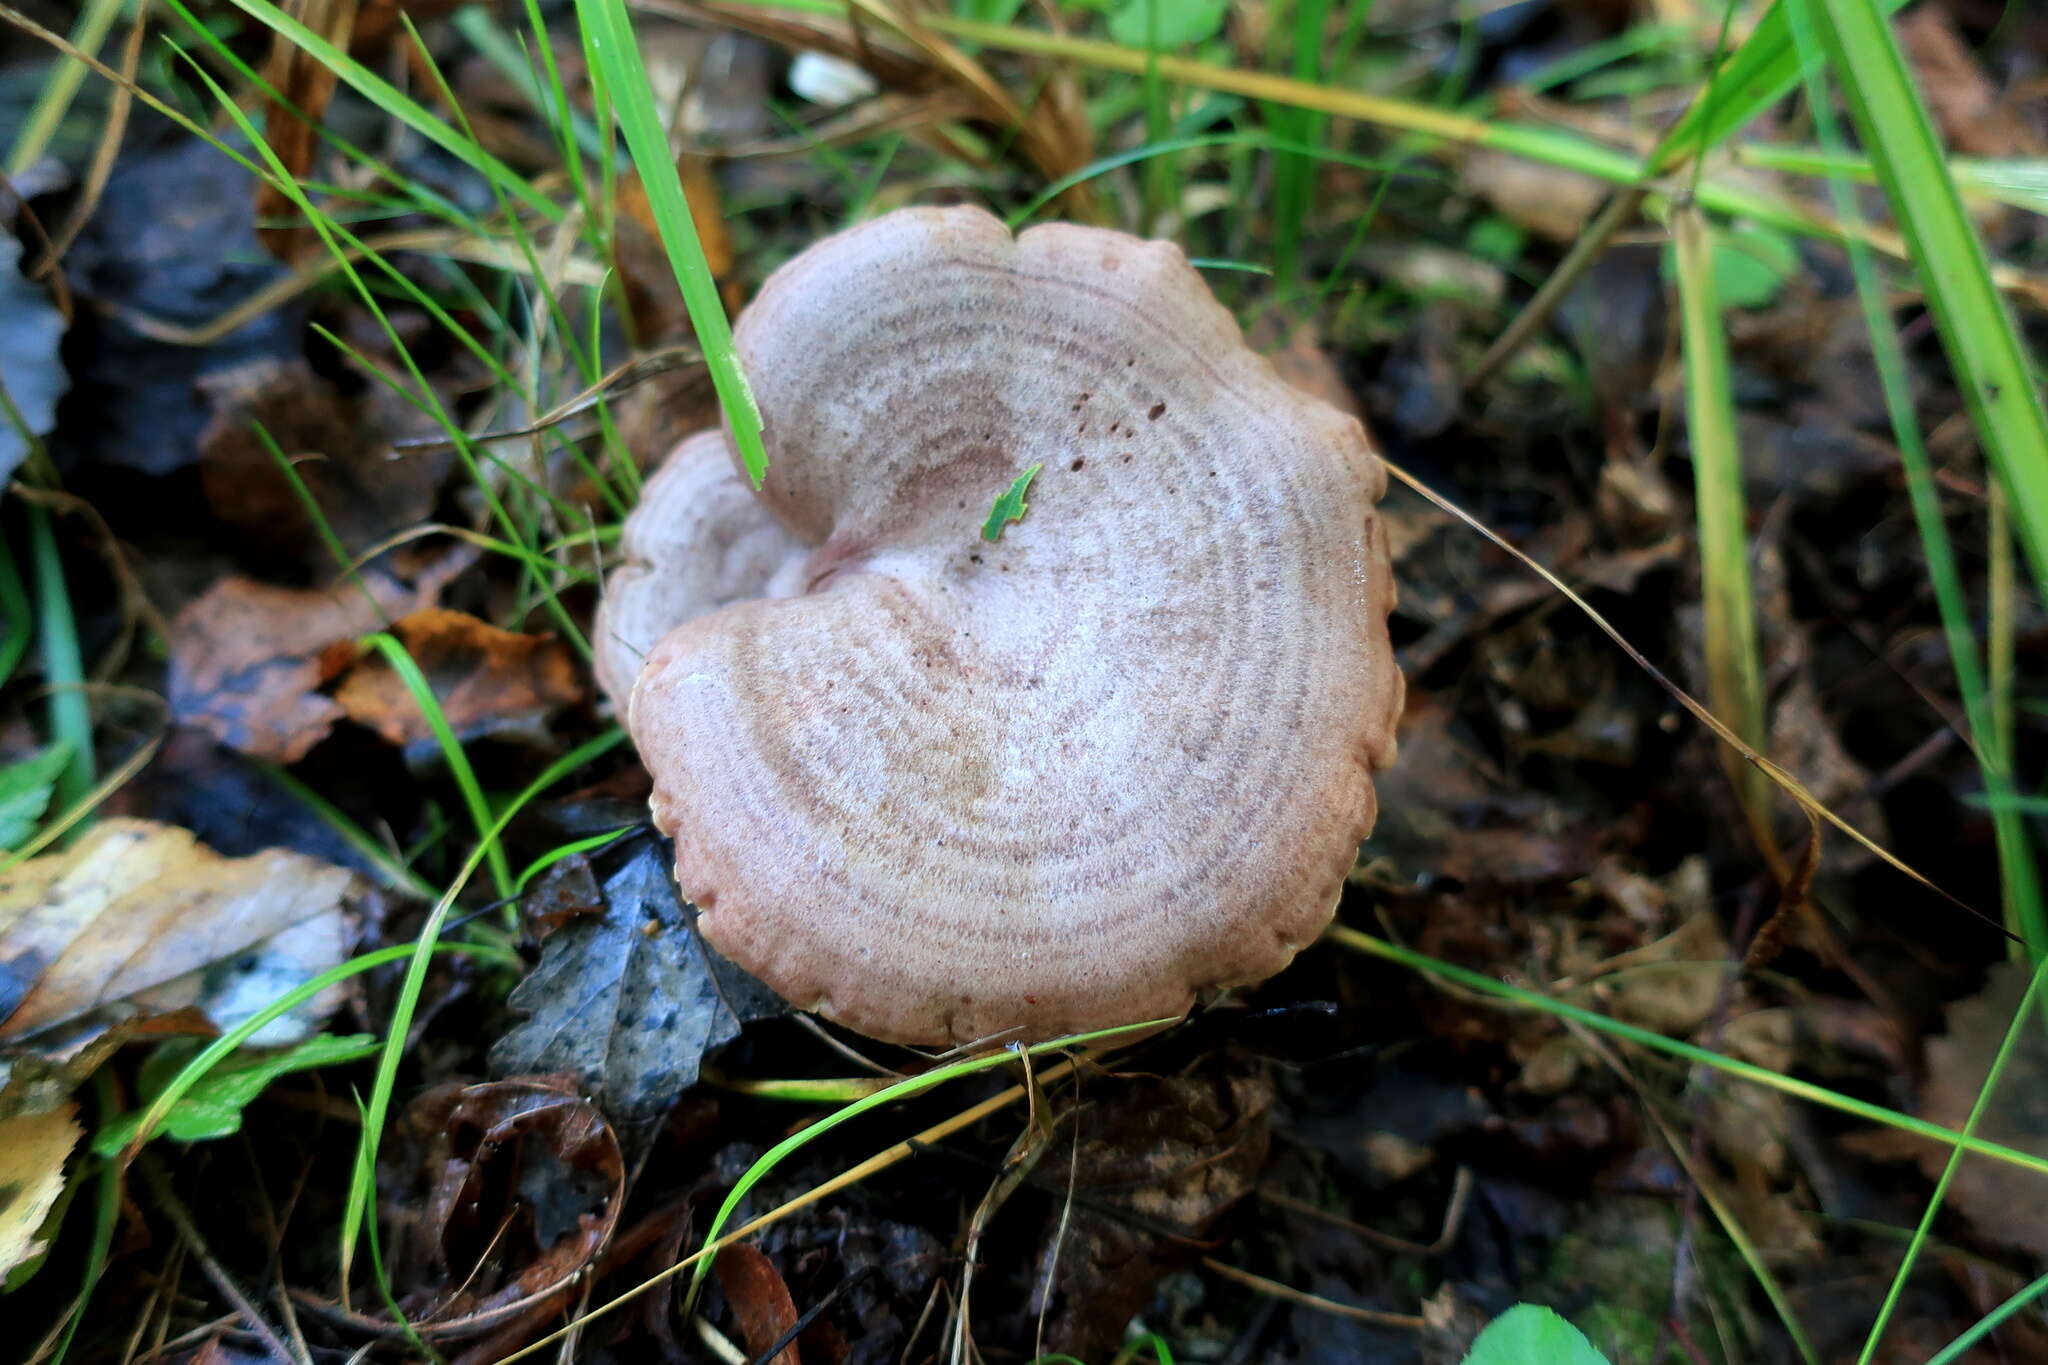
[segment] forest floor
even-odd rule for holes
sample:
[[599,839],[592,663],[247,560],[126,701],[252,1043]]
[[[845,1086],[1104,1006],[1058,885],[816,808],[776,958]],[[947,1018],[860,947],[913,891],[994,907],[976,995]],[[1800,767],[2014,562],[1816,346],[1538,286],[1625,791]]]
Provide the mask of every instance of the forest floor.
[[[1659,0],[809,3],[16,0],[0,9],[1,472],[0,827],[0,1354],[42,1362],[502,1360],[1445,1362],[1517,1302],[1556,1309],[1611,1362],[2048,1361],[2048,1034],[2025,999],[2048,940],[2036,863],[2048,727],[2048,435],[2028,347],[2048,336],[2048,11],[1930,0],[1882,22],[1863,0]],[[1123,1052],[935,1059],[789,1013],[700,945],[646,816],[649,780],[590,675],[592,610],[638,486],[681,435],[721,420],[669,253],[699,251],[729,312],[811,241],[897,206],[963,202],[1024,222],[1065,217],[1178,241],[1286,378],[1358,414],[1400,473],[1385,500],[1408,709],[1333,931],[1284,971]],[[631,12],[647,86],[591,69],[581,27]],[[618,133],[651,113],[680,156],[643,184]]]

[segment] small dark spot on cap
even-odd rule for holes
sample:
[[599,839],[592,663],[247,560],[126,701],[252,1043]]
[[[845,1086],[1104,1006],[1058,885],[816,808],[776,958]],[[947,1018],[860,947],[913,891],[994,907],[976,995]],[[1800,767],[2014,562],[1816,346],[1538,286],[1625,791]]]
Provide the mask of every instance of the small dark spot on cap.
[[1149,421],[1155,421],[1165,413],[1166,409],[1166,405],[1163,401],[1154,404],[1148,411],[1147,416]]
[[970,557],[971,562],[978,564],[983,562],[981,554],[972,554]]
[[1084,467],[1085,459],[1076,457],[1070,465],[1070,471],[1079,471]]

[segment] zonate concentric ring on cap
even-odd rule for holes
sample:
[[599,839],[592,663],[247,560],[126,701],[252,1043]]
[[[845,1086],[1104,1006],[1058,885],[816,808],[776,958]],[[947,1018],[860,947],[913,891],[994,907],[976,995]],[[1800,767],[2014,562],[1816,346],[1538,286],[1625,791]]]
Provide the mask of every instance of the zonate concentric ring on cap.
[[[1199,989],[1270,976],[1322,930],[1375,810],[1369,770],[1391,760],[1403,688],[1385,630],[1394,590],[1375,508],[1385,477],[1356,420],[1280,381],[1173,245],[1061,224],[1011,234],[979,209],[901,210],[817,244],[776,273],[738,323],[737,342],[761,409],[770,462],[760,494],[749,493],[715,433],[680,446],[626,527],[627,568],[614,578],[600,625],[600,677],[616,700],[630,677],[629,727],[655,782],[654,818],[676,840],[677,878],[713,944],[793,1001],[876,1037],[919,1044],[1056,1034],[1182,1013]],[[1029,513],[991,545],[979,535],[993,499],[1035,463]]]

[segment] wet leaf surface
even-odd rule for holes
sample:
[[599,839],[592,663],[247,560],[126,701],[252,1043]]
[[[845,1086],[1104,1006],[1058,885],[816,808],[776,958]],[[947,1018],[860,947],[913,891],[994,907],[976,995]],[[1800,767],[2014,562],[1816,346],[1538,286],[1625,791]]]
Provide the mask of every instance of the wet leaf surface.
[[9,1277],[44,1254],[48,1247],[43,1224],[64,1193],[66,1164],[83,1133],[76,1121],[75,1106],[67,1105],[40,1114],[19,1114],[0,1120],[0,1280],[11,1290],[18,1286]]
[[[696,1079],[706,1054],[738,1036],[743,1023],[781,1015],[788,1007],[758,982],[711,950],[694,930],[694,910],[678,898],[663,845],[643,839],[603,883],[603,910],[568,919],[542,940],[540,961],[507,1002],[529,1017],[491,1048],[491,1067],[500,1074],[557,1070],[572,1075],[622,1128],[635,1131],[658,1119]],[[559,894],[547,888],[581,876],[572,863],[535,892],[544,902]]]

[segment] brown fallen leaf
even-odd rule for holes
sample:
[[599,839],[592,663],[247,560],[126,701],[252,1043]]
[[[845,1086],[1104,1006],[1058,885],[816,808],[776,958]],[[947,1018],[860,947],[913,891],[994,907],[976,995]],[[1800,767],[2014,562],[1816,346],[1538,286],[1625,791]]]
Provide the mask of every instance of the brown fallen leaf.
[[[68,1047],[81,1029],[96,1035],[120,1019],[196,1008],[216,1030],[240,1022],[288,990],[342,961],[355,934],[363,885],[347,870],[276,849],[239,859],[224,859],[182,829],[141,820],[114,819],[99,823],[69,849],[30,860],[0,876],[0,1043],[14,1048],[34,1036],[39,1047],[60,1025]],[[252,1041],[274,1045],[298,1040],[322,1004],[318,1002],[265,1028]]]
[[66,1160],[84,1132],[75,1120],[75,1106],[68,1104],[45,1113],[19,1115],[0,1121],[0,1281],[17,1268],[42,1255],[48,1244],[39,1237],[45,1221],[64,1190]]
[[1605,199],[1608,188],[1594,178],[1497,151],[1481,150],[1466,157],[1459,175],[1464,189],[1482,196],[1494,209],[1512,223],[1556,243],[1575,242]]
[[2005,158],[2037,155],[2043,145],[2017,109],[2003,99],[1992,79],[1946,10],[1937,6],[1919,6],[1896,20],[1897,35],[1926,99],[1930,115],[1947,143],[1963,153],[1984,157]]
[[224,579],[181,611],[173,624],[167,688],[173,716],[181,723],[199,726],[228,746],[257,758],[289,764],[305,756],[346,713],[320,689],[340,675],[355,656],[353,639],[418,606],[421,593],[381,576],[368,576],[370,600],[346,582],[327,589],[289,589],[237,576]]
[[[617,226],[617,259],[629,309],[643,347],[684,338],[691,334],[687,315],[645,188],[636,173],[621,177],[614,195]],[[711,274],[724,285],[733,265],[732,247],[725,223],[718,188],[704,157],[686,154],[677,159],[677,168]],[[726,287],[727,307],[736,308],[740,300]]]
[[[1966,1122],[2026,990],[2029,972],[2019,964],[2003,963],[1993,968],[1983,991],[1948,1006],[1947,1033],[1926,1043],[1928,1077],[1922,1109],[1927,1120],[1958,1131]],[[2039,1256],[2048,1255],[2048,1178],[1986,1157],[1964,1156],[1948,1189],[1948,1203],[1970,1219],[1981,1239]],[[2048,1039],[2037,1019],[2022,1025],[2022,1034],[1975,1129],[1977,1137],[2048,1158],[2048,1112],[2041,1097],[2048,1094]],[[1920,1166],[1932,1178],[1937,1177],[1948,1159],[1947,1149],[1917,1143]]]
[[454,456],[449,448],[428,446],[395,452],[389,438],[418,433],[420,425],[386,399],[389,390],[374,385],[359,397],[347,397],[299,358],[263,358],[206,376],[199,384],[213,411],[198,444],[201,483],[214,514],[235,530],[243,544],[319,569],[333,566],[299,496],[256,430],[259,423],[282,452],[320,510],[322,520],[350,553],[361,553],[427,518]]
[[1055,1214],[1045,1236],[1039,1293],[1049,1298],[1044,1347],[1088,1359],[1107,1359],[1116,1349],[1132,1316],[1144,1307],[1167,1272],[1195,1261],[1219,1220],[1254,1188],[1269,1146],[1273,1083],[1264,1070],[1215,1066],[1197,1073],[1133,1082],[1082,1115],[1072,1141],[1046,1155],[1040,1172],[1058,1172],[1058,1188],[1074,1190],[1073,1206]]
[[[585,689],[573,652],[557,638],[504,631],[465,613],[429,607],[395,622],[391,629],[419,666],[457,737],[516,734],[544,739],[546,719],[559,708],[581,702]],[[332,700],[350,719],[400,746],[434,746],[434,732],[409,689],[380,654],[363,654],[344,675]]]
[[[714,1268],[719,1284],[739,1323],[750,1360],[762,1360],[769,1348],[790,1334],[799,1320],[790,1290],[769,1258],[753,1246],[741,1243],[720,1250]],[[802,1365],[798,1344],[794,1339],[766,1360],[766,1365]]]

